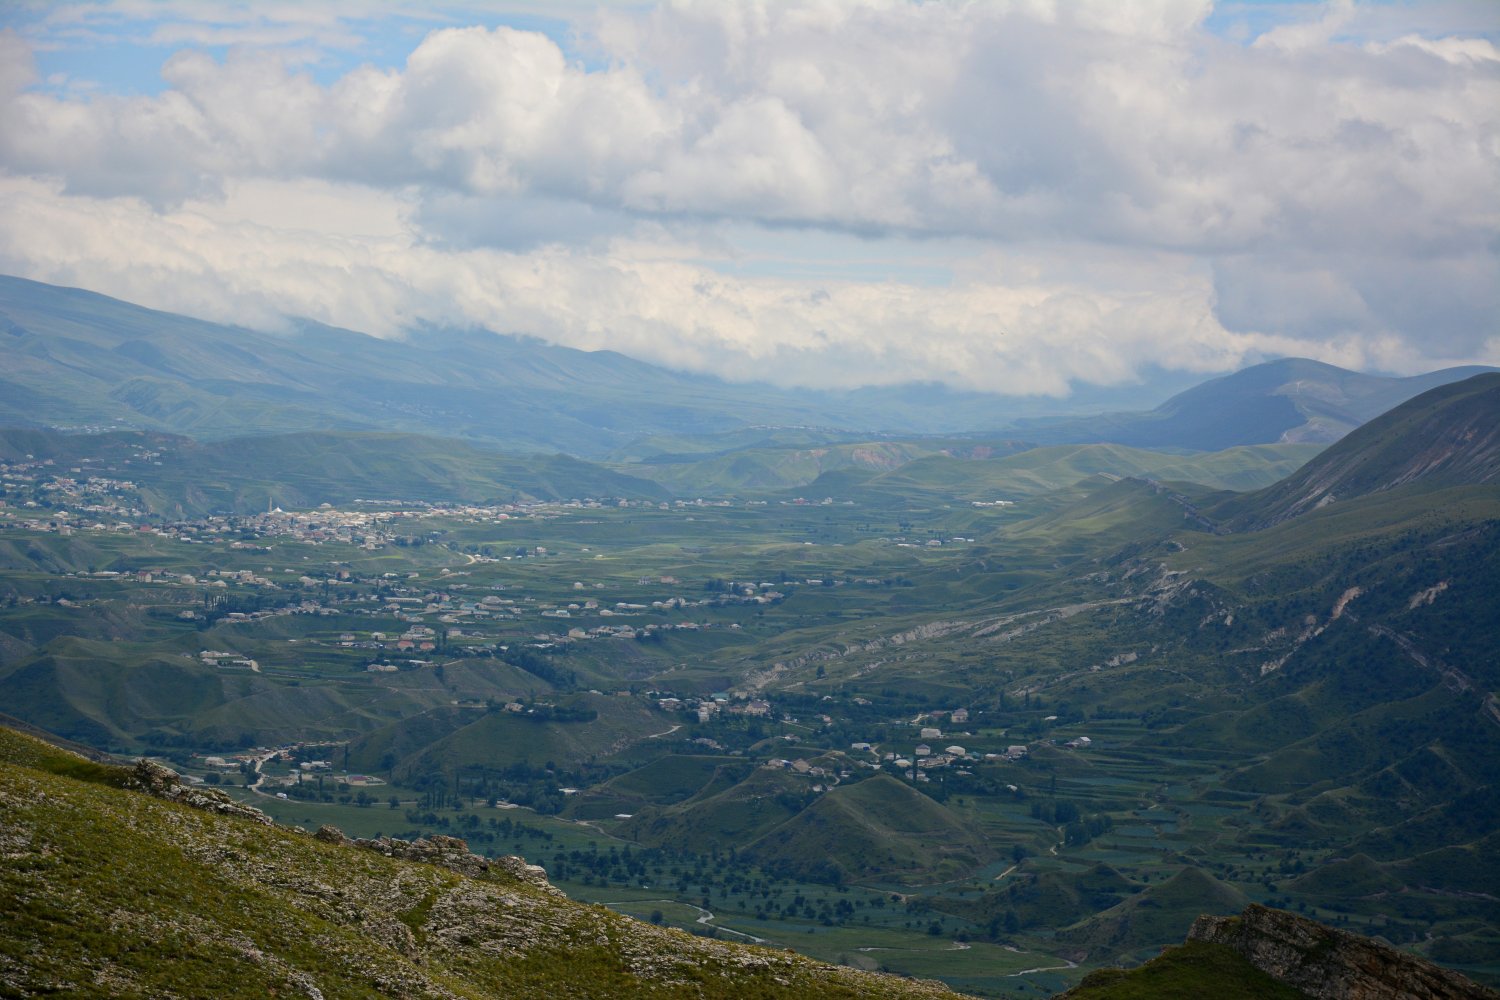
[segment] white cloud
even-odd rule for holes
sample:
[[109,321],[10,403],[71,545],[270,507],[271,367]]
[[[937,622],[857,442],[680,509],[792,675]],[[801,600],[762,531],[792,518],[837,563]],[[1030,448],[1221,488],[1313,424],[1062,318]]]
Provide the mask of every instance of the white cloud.
[[[252,44],[220,60],[187,48],[162,67],[168,89],[150,97],[60,95],[27,88],[29,55],[13,33],[0,38],[0,166],[12,175],[7,194],[57,230],[34,246],[17,215],[0,221],[9,266],[29,274],[134,272],[130,288],[153,287],[129,261],[103,249],[87,215],[179,283],[194,307],[269,317],[291,311],[388,335],[410,320],[478,323],[725,373],[832,382],[922,377],[964,384],[1058,388],[1068,377],[1117,382],[1145,362],[1207,371],[1261,351],[1293,350],[1335,360],[1416,368],[1440,359],[1491,359],[1500,302],[1500,60],[1490,39],[1439,33],[1474,12],[1376,11],[1346,3],[1279,25],[1244,47],[1210,35],[1205,2],[806,3],[684,3],[604,12],[583,22],[586,66],[538,32],[464,26],[431,31],[394,70],[365,66],[323,83],[277,41],[352,45],[361,14],[335,5],[246,9],[124,4],[104,9],[124,23],[141,16],[177,39],[238,37]],[[974,245],[989,248],[945,288],[921,282],[738,277],[713,243],[733,228],[777,234],[793,260],[805,232],[928,240],[936,256]],[[661,239],[683,243],[669,254],[640,252]],[[372,285],[368,296],[347,289],[353,274]]]
[[[139,199],[64,195],[55,184],[11,179],[0,183],[0,214],[13,223],[0,229],[0,268],[59,284],[80,285],[162,309],[274,329],[295,315],[387,336],[400,336],[415,324],[441,324],[529,333],[582,349],[612,349],[659,363],[739,379],[769,379],[789,384],[851,386],[921,379],[1018,394],[1064,394],[1070,380],[1123,383],[1147,362],[1207,373],[1294,345],[1285,340],[1225,332],[1212,317],[1212,290],[1206,275],[1185,275],[1177,258],[1061,248],[1041,262],[1031,255],[1021,267],[998,257],[946,286],[727,275],[684,258],[705,248],[620,239],[594,252],[551,245],[520,253],[491,249],[450,250],[423,244],[401,227],[409,206],[380,192],[293,181],[234,190],[227,201],[198,202],[164,214]],[[262,225],[255,207],[274,201],[302,216],[302,225]],[[353,237],[341,220],[355,210],[385,221]]]

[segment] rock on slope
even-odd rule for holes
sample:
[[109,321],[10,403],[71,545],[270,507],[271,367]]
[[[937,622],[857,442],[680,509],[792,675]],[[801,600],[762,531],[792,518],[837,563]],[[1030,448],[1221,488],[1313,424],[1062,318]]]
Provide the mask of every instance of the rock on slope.
[[1189,934],[1189,940],[1222,944],[1243,956],[1257,969],[1320,1000],[1498,1000],[1500,994],[1474,983],[1463,976],[1370,938],[1328,927],[1307,918],[1253,904],[1237,917],[1200,916]]
[[1328,927],[1295,914],[1252,904],[1235,917],[1202,916],[1196,921],[1185,944],[1165,949],[1160,956],[1133,970],[1108,969],[1096,971],[1058,1000],[1137,1000],[1144,997],[1212,997],[1216,1000],[1495,1000],[1500,1000],[1500,994],[1413,954],[1400,951],[1379,941]]
[[702,939],[566,900],[523,862],[475,858],[456,840],[411,844],[386,840],[351,845],[329,830],[316,837],[215,810],[216,799],[189,805],[156,771],[141,775],[88,760],[0,728],[0,995],[287,997],[703,997],[952,997],[944,987],[823,965],[793,954]]

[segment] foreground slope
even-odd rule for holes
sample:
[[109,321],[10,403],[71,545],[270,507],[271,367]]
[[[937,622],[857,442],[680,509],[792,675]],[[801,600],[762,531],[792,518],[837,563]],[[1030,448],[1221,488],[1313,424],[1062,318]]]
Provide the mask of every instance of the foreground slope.
[[[331,834],[319,838],[126,790],[133,772],[90,762],[9,730],[0,733],[0,994],[56,992],[82,996],[355,997],[571,996],[936,997],[953,995],[940,987],[825,966],[785,953],[704,940],[567,901],[515,858],[487,862],[466,853],[460,841],[435,840],[424,848],[389,841],[375,850],[353,847]],[[436,863],[398,859],[421,850]]]

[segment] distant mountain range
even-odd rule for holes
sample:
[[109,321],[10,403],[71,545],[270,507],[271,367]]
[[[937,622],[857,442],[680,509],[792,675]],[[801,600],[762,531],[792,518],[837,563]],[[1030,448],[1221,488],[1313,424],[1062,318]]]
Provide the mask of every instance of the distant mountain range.
[[758,426],[856,429],[865,432],[933,433],[1002,426],[1017,415],[1137,405],[1161,391],[1151,388],[1084,390],[1072,401],[1016,399],[929,385],[869,388],[843,393],[786,390],[763,384],[732,384],[712,377],[672,371],[608,351],[586,352],[483,331],[423,330],[404,340],[385,340],[306,322],[292,335],[280,336],[154,311],[86,291],[0,276],[0,352],[8,361],[0,378],[0,425],[167,431],[204,439],[311,430],[384,430],[481,440],[515,451],[561,451],[583,457],[600,458],[644,435],[719,434]]
[[630,455],[632,441],[653,436],[672,441],[676,452],[702,451],[691,439],[718,434],[710,448],[754,440],[771,443],[791,428],[809,444],[861,436],[1001,433],[1035,443],[1120,443],[1139,447],[1214,450],[1245,444],[1328,441],[1426,388],[1473,374],[1480,369],[1454,369],[1406,379],[1364,375],[1305,360],[1272,361],[1182,392],[1152,411],[1065,418],[1056,414],[1141,407],[1182,386],[1182,377],[1159,373],[1148,384],[1114,389],[1080,387],[1069,401],[1007,397],[920,384],[839,392],[797,391],[673,371],[607,351],[587,352],[481,331],[417,331],[407,340],[385,340],[306,322],[292,335],[278,336],[143,308],[93,293],[0,276],[0,425],[73,429],[130,429],[176,433],[204,440],[307,431],[395,431],[485,442],[513,452],[561,452],[592,459]]
[[1112,414],[1058,421],[1038,421],[1025,424],[1019,433],[1041,443],[1114,443],[1146,448],[1182,448],[1213,451],[1249,444],[1333,442],[1370,419],[1426,390],[1494,370],[1478,366],[1455,367],[1402,379],[1358,373],[1316,361],[1291,358],[1264,363],[1204,383],[1172,397],[1150,412]]

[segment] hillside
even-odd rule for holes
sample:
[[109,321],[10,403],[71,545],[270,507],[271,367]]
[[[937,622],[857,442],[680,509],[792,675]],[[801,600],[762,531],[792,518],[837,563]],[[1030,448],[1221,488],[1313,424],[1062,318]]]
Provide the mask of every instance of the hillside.
[[1258,492],[1227,502],[1217,514],[1242,530],[1269,526],[1325,506],[1415,483],[1434,488],[1500,482],[1500,373],[1489,373],[1432,389],[1369,422],[1280,482]]
[[[782,952],[710,941],[567,901],[518,858],[476,858],[459,840],[349,842],[332,830],[316,837],[259,823],[251,814],[219,814],[213,793],[185,793],[155,773],[96,765],[9,730],[0,730],[0,795],[6,863],[0,870],[0,993],[24,995],[42,992],[87,996],[149,995],[167,997],[571,996],[578,997],[741,995],[767,997],[934,997],[954,995],[937,986],[828,966]],[[186,800],[175,803],[130,790],[144,772],[157,792]]]
[[1146,448],[1175,447],[1210,451],[1252,444],[1333,442],[1371,418],[1424,391],[1490,370],[1476,367],[1454,368],[1401,379],[1358,373],[1308,359],[1283,359],[1256,365],[1183,391],[1149,412],[1117,414],[1022,426],[1021,433],[1041,442],[1110,442]]
[[1201,913],[1227,914],[1241,911],[1248,901],[1243,893],[1195,867],[1187,867],[1159,885],[1150,886],[1109,908],[1093,914],[1071,927],[1059,930],[1057,940],[1076,950],[1075,960],[1081,960],[1093,952],[1115,956],[1157,948],[1161,941],[1183,938]]
[[748,854],[774,870],[789,871],[820,880],[844,881],[871,877],[943,879],[971,871],[994,855],[981,834],[945,807],[893,777],[881,774],[849,786],[840,786],[814,800],[807,808],[749,845]]

